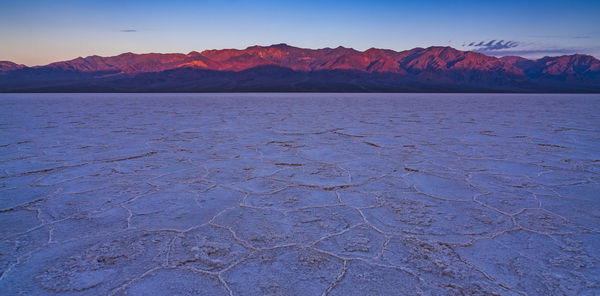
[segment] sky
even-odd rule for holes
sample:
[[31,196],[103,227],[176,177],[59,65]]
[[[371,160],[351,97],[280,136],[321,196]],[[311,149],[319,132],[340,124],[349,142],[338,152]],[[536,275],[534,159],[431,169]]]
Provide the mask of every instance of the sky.
[[450,46],[463,50],[472,50],[495,56],[516,55],[532,58],[578,53],[600,57],[600,1],[556,1],[552,0],[510,1],[376,1],[329,1],[325,0],[283,1],[256,0],[252,1],[230,0],[211,1],[97,0],[1,0],[0,5],[0,59],[31,66],[93,55],[110,56],[126,52],[142,53],[155,52],[162,53],[200,51],[207,49],[244,48],[254,45],[268,45],[282,43],[305,48],[317,48],[342,46],[363,50],[373,47],[400,51],[417,47]]

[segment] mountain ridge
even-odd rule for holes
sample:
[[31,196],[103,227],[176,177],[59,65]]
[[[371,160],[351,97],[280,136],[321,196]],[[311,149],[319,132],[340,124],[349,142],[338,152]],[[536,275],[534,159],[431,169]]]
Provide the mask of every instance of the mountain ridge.
[[[0,92],[53,91],[74,91],[86,89],[90,91],[152,91],[158,86],[147,79],[169,81],[162,91],[191,91],[220,90],[208,84],[218,77],[236,86],[221,89],[225,91],[248,91],[244,84],[254,91],[277,89],[281,91],[386,91],[392,92],[437,90],[441,91],[530,92],[600,92],[600,61],[593,56],[577,54],[543,58],[532,60],[514,56],[497,58],[473,51],[462,51],[446,46],[434,46],[400,51],[372,48],[362,51],[344,47],[313,49],[294,47],[283,43],[269,46],[251,46],[244,49],[230,49],[195,51],[187,53],[157,53],[135,54],[131,52],[109,57],[91,56],[51,63],[47,65],[30,67],[9,62],[0,62]],[[175,73],[179,71],[198,78],[192,81]],[[127,87],[122,81],[129,81],[134,85],[146,85],[147,87]],[[310,87],[298,88],[303,82],[310,81]],[[248,85],[247,80],[262,81],[253,86]],[[282,73],[288,73],[289,80],[281,80]],[[277,88],[269,84],[269,80],[280,84]],[[243,77],[250,72],[260,76]],[[341,77],[353,77],[345,82]],[[264,72],[264,66],[272,70]],[[213,77],[204,77],[209,72]],[[420,87],[410,87],[411,83]]]

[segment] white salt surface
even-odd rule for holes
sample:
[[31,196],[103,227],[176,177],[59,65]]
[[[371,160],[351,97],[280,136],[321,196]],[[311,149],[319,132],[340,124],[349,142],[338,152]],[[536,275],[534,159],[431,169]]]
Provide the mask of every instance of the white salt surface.
[[524,295],[600,295],[600,95],[270,94],[2,94],[0,102],[0,295]]

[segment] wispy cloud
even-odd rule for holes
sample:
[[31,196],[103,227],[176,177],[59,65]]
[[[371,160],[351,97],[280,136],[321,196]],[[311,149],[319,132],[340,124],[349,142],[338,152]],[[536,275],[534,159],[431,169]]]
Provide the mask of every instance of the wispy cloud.
[[465,49],[483,53],[492,56],[519,56],[529,58],[539,58],[545,56],[555,56],[579,53],[592,53],[597,51],[595,49],[586,47],[566,46],[562,46],[543,44],[536,42],[523,42],[510,40],[508,41],[495,39],[488,41],[464,42],[462,45]]
[[487,52],[486,54],[494,56],[518,56],[530,58],[537,58],[545,56],[551,56],[568,55],[577,53],[581,53],[576,50],[571,48],[549,48],[547,49],[520,49],[499,51],[491,52]]
[[489,41],[470,42],[463,44],[463,46],[471,48],[475,51],[484,52],[503,50],[519,47],[519,42],[514,41],[496,40],[491,40]]
[[120,30],[120,32],[129,33],[133,33],[138,31],[134,29],[122,29],[124,30]]

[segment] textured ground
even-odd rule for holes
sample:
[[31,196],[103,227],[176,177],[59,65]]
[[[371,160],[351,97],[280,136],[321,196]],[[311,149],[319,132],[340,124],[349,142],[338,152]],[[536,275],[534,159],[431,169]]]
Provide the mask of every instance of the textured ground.
[[0,295],[382,295],[599,295],[600,287],[600,95],[378,95],[302,94],[174,95],[8,95],[0,95]]

